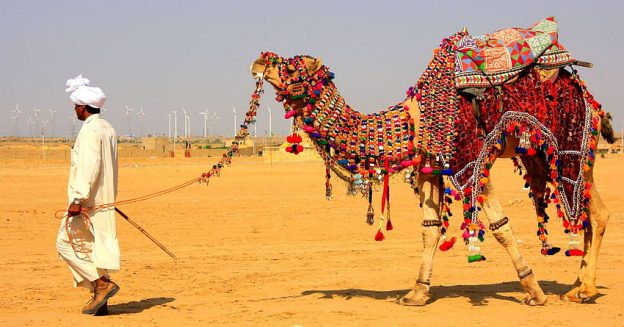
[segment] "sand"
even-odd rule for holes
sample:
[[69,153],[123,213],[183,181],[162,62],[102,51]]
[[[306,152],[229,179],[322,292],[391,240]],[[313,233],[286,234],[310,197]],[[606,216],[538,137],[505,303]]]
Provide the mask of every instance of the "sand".
[[[596,181],[612,214],[603,243],[597,276],[600,295],[591,303],[576,304],[557,301],[557,295],[567,292],[578,274],[579,258],[560,255],[549,257],[540,256],[534,215],[520,177],[513,174],[510,160],[498,160],[492,172],[492,178],[519,240],[522,251],[551,301],[546,307],[531,307],[520,304],[524,296],[508,255],[490,234],[481,248],[488,261],[468,265],[466,247],[460,243],[448,252],[437,252],[433,273],[430,304],[423,307],[405,307],[395,304],[395,300],[410,289],[416,278],[421,260],[421,212],[409,187],[398,178],[392,180],[392,214],[394,228],[383,242],[373,241],[376,228],[365,224],[366,199],[346,196],[344,184],[335,181],[335,199],[325,201],[322,162],[270,163],[258,158],[239,158],[208,186],[197,184],[165,196],[120,208],[178,256],[175,262],[119,216],[118,231],[122,252],[122,270],[113,276],[122,289],[109,303],[111,314],[102,318],[82,315],[79,310],[89,297],[85,289],[73,289],[69,270],[56,254],[54,243],[59,224],[54,211],[65,208],[68,167],[66,160],[0,159],[0,204],[4,209],[0,219],[0,266],[0,326],[244,326],[372,326],[561,326],[565,325],[624,326],[624,253],[624,208],[621,197],[623,155],[609,155],[596,163]],[[197,176],[214,162],[214,158],[121,159],[119,200],[130,198],[164,189]],[[567,242],[559,222],[554,219],[549,228],[552,242],[565,249]],[[451,220],[451,233],[459,237],[458,218]]]

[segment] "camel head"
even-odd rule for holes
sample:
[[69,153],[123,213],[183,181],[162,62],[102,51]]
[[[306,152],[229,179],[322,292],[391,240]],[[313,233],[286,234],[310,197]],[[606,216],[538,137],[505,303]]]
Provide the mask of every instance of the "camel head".
[[292,58],[284,58],[270,52],[263,52],[258,59],[253,62],[250,68],[253,78],[262,78],[271,84],[275,88],[277,96],[276,100],[280,102],[285,101],[292,105],[297,104],[298,100],[304,100],[310,96],[310,92],[314,92],[327,83],[334,77],[325,66],[323,66],[321,59],[314,58],[309,56],[296,56]]

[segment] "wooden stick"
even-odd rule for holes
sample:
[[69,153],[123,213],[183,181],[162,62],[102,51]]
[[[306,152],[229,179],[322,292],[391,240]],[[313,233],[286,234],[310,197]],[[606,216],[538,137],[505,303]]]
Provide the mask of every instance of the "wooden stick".
[[143,228],[133,221],[124,213],[116,207],[115,206],[115,211],[119,214],[127,221],[136,228],[147,237],[155,244],[159,247],[166,253],[175,260],[177,257],[163,245],[153,237],[146,231]]
[[592,63],[578,60],[577,60],[573,62],[573,64],[579,66],[588,68],[592,68],[593,66],[593,64]]

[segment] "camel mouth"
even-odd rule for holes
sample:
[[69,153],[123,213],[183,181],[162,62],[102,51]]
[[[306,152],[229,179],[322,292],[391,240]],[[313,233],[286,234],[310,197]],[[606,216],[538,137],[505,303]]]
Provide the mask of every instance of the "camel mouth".
[[251,63],[249,70],[251,74],[254,79],[263,79],[265,76],[266,69],[268,68],[266,63],[265,61],[261,59],[257,59],[257,60]]

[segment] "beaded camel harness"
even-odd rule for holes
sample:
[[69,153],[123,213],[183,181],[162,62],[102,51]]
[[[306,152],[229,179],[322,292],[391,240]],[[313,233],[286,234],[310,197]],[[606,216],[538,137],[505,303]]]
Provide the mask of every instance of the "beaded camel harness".
[[[573,69],[571,73],[562,68],[576,62],[556,40],[556,24],[551,17],[526,30],[513,29],[539,39],[547,34],[550,43],[541,42],[541,52],[523,61],[510,71],[489,74],[474,57],[469,58],[481,70],[476,77],[472,71],[459,69],[468,56],[475,53],[466,52],[478,39],[463,31],[443,40],[427,68],[415,86],[407,90],[407,96],[416,98],[421,109],[418,132],[408,108],[398,104],[378,113],[363,114],[351,108],[337,90],[333,82],[334,74],[324,65],[309,75],[304,60],[308,55],[285,59],[269,52],[261,53],[268,66],[278,67],[283,84],[276,88],[276,100],[284,103],[287,119],[293,118],[293,133],[287,138],[291,145],[286,151],[296,154],[302,151],[300,132],[306,132],[326,164],[326,197],[331,197],[331,171],[349,183],[348,192],[354,194],[361,193],[369,198],[367,223],[374,224],[372,201],[373,185],[382,184],[381,217],[375,240],[384,240],[383,227],[392,230],[389,206],[389,176],[403,171],[407,181],[414,187],[419,174],[429,174],[447,177],[448,181],[440,207],[442,220],[441,234],[445,235],[449,225],[450,205],[454,199],[463,201],[464,220],[461,225],[464,241],[469,246],[469,262],[484,260],[478,243],[484,240],[485,228],[477,216],[486,197],[481,194],[489,179],[489,170],[506,145],[506,138],[512,136],[520,140],[513,159],[517,170],[522,171],[526,157],[540,158],[546,166],[544,176],[552,188],[532,183],[530,173],[524,176],[538,216],[538,236],[542,243],[542,255],[552,255],[560,250],[548,244],[546,226],[549,218],[545,210],[550,202],[555,204],[557,213],[570,237],[570,246],[565,255],[582,255],[583,251],[577,248],[578,234],[588,223],[591,184],[585,180],[584,174],[594,162],[600,118],[604,113]],[[543,69],[558,69],[558,76],[542,81],[538,73]],[[440,248],[445,251],[452,246],[454,239],[444,241]],[[475,90],[470,88],[487,82],[487,87]],[[299,74],[294,79],[288,71],[294,68]]]

